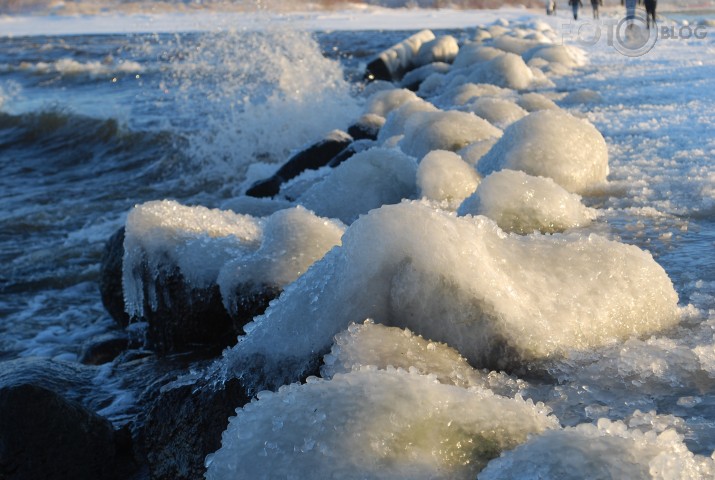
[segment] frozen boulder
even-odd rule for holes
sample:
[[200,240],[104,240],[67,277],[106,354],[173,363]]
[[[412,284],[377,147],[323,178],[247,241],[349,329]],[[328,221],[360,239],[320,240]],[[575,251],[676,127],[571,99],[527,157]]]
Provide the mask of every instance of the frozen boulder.
[[372,114],[385,117],[394,110],[407,103],[422,100],[413,92],[406,89],[391,89],[389,90],[382,90],[373,94],[368,98],[365,110],[365,114]]
[[305,170],[314,170],[324,166],[351,143],[353,139],[346,133],[339,130],[333,130],[321,140],[300,151],[287,160],[271,177],[256,182],[246,191],[246,195],[257,197],[273,197],[279,192],[282,184],[298,175]]
[[376,140],[379,131],[386,119],[380,115],[368,113],[363,115],[354,123],[348,128],[347,132],[355,141],[365,139],[372,140]]
[[542,94],[531,92],[522,95],[518,98],[517,103],[518,105],[528,112],[532,112],[540,110],[556,109],[560,108],[552,100]]
[[224,308],[216,281],[220,269],[230,260],[258,247],[262,230],[259,220],[253,217],[222,210],[183,206],[173,200],[148,202],[134,207],[127,216],[124,244],[123,281],[125,308],[130,317],[148,322],[147,339],[150,347],[162,353],[191,349],[202,345],[220,349],[235,342],[236,333],[230,317]]
[[361,324],[352,324],[345,330],[336,335],[332,349],[324,358],[321,374],[323,378],[329,379],[338,374],[359,370],[364,367],[375,367],[384,371],[391,367],[433,376],[441,383],[467,388],[476,387],[488,389],[497,394],[513,398],[527,388],[528,384],[522,380],[498,372],[474,369],[457,351],[445,344],[428,340],[406,329],[384,326],[367,320]]
[[519,90],[523,90],[529,88],[534,80],[534,74],[521,57],[512,53],[507,53],[486,62],[479,63],[471,67],[468,74],[468,81],[474,83],[490,83],[499,86]]
[[480,184],[476,192],[463,202],[458,211],[459,215],[484,215],[492,219],[505,231],[523,234],[539,231],[543,233],[561,232],[570,228],[586,226],[598,215],[596,211],[583,205],[579,195],[570,193],[555,183],[552,179],[543,177],[533,177],[523,172],[506,169],[490,174]]
[[429,30],[423,30],[396,44],[380,53],[367,64],[365,75],[365,79],[369,81],[378,80],[383,80],[392,81],[399,80],[402,76],[413,64],[414,60],[423,44],[435,39],[434,33]]
[[321,216],[339,219],[347,224],[352,223],[362,214],[386,204],[399,203],[403,198],[413,198],[417,190],[416,181],[417,166],[415,160],[396,149],[373,148],[356,154],[336,168],[324,179],[314,185],[298,198],[297,202]]
[[508,97],[514,93],[512,90],[489,84],[459,83],[447,87],[444,92],[434,99],[435,104],[444,106],[446,108],[453,106],[464,105],[481,97]]
[[479,173],[485,176],[494,171],[505,169],[521,170],[531,175],[549,177],[569,191],[579,193],[589,192],[604,184],[609,173],[607,145],[602,135],[590,122],[575,117],[561,110],[545,110],[532,113],[509,126],[496,144],[479,162],[477,166]]
[[486,120],[502,130],[511,124],[527,115],[529,113],[519,106],[513,101],[505,98],[481,97],[470,102],[463,108]]
[[461,149],[457,152],[463,160],[473,167],[476,166],[480,159],[495,145],[499,138],[491,138],[474,142]]
[[625,423],[600,419],[596,425],[584,424],[561,430],[551,430],[532,438],[526,443],[492,461],[480,474],[479,480],[492,480],[521,477],[524,472],[529,472],[530,478],[557,478],[565,480],[626,478],[633,479],[664,479],[699,480],[715,477],[715,464],[712,458],[692,454],[684,442],[684,438],[674,430],[640,432],[639,428],[629,428]]
[[453,152],[441,150],[433,150],[422,159],[417,170],[417,183],[422,197],[433,201],[446,203],[447,208],[456,209],[459,204],[476,190],[479,183],[480,177],[471,165],[467,164],[460,156]]
[[536,40],[531,40],[510,35],[503,35],[493,41],[493,47],[514,54],[520,55],[531,49],[539,46],[539,42]]
[[439,110],[432,103],[419,99],[404,104],[389,113],[384,124],[378,133],[377,142],[383,144],[393,138],[404,134],[405,125],[410,118],[415,114],[419,112],[435,112]]
[[469,389],[438,383],[433,377],[392,369],[384,370],[362,369],[346,374],[338,374],[328,381],[314,378],[303,384],[286,385],[277,392],[261,392],[256,400],[238,410],[223,435],[221,448],[206,459],[208,480],[243,478],[438,479],[472,479],[487,463],[502,452],[525,442],[528,436],[558,427],[558,422],[544,405],[521,399],[497,396],[490,391],[476,387]]
[[220,270],[216,281],[220,288],[222,301],[237,325],[242,326],[258,314],[262,313],[272,299],[278,295],[284,286],[292,282],[335,245],[339,245],[345,226],[337,221],[319,217],[299,205],[298,207],[282,210],[266,218],[263,224],[260,246],[254,251],[228,261]]
[[566,45],[540,45],[521,53],[527,63],[536,58],[543,59],[550,63],[557,63],[568,68],[574,68],[581,67],[587,64],[587,57],[584,51],[577,47]]
[[315,355],[327,353],[333,337],[351,323],[370,318],[382,324],[407,328],[433,341],[443,342],[458,350],[473,366],[517,370],[575,351],[586,351],[639,335],[646,335],[674,325],[679,321],[678,297],[668,276],[646,251],[594,235],[508,236],[488,217],[458,217],[420,202],[405,202],[371,211],[348,227],[341,244],[285,289],[280,298],[245,328],[249,333],[224,355],[224,369],[228,372],[262,371],[253,381],[279,385],[296,380],[315,360]]
[[435,62],[413,69],[405,75],[400,83],[401,86],[412,91],[417,91],[423,81],[433,74],[443,74],[448,72],[451,68],[450,64],[443,62]]
[[468,112],[450,111],[438,111],[434,112],[422,112],[413,114],[405,124],[404,138],[399,142],[400,148],[407,154],[420,159],[433,150],[440,150],[457,151],[471,143],[489,138],[501,136],[501,130],[493,126],[486,121]]
[[422,44],[413,61],[413,67],[418,67],[437,62],[451,63],[459,52],[459,48],[457,40],[452,35],[444,35]]
[[474,64],[491,60],[504,54],[505,52],[496,48],[484,45],[480,43],[468,43],[460,49],[452,64],[453,68],[462,68],[470,66]]

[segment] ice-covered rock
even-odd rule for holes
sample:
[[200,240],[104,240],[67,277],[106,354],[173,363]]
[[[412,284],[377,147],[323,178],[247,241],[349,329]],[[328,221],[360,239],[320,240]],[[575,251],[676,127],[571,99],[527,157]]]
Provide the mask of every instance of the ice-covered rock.
[[466,162],[473,167],[476,166],[480,159],[495,145],[499,138],[491,138],[475,142],[473,142],[457,152],[462,158]]
[[529,478],[574,480],[586,478],[593,479],[627,478],[632,479],[658,479],[701,480],[715,476],[715,465],[712,458],[694,455],[684,443],[684,438],[674,430],[641,432],[638,428],[629,428],[624,422],[601,419],[596,425],[586,424],[560,430],[551,430],[532,438],[526,443],[492,461],[479,475],[479,480],[492,480],[508,478],[521,478],[524,472],[529,472]]
[[488,84],[462,83],[458,83],[452,86],[447,86],[444,92],[434,99],[435,104],[448,108],[452,106],[464,105],[472,101],[481,97],[506,97],[510,96],[514,93],[512,90]]
[[467,164],[458,154],[443,150],[433,150],[422,159],[417,170],[417,183],[422,197],[438,202],[444,202],[452,209],[456,209],[462,201],[473,193],[479,184],[480,177],[471,165]]
[[372,113],[368,113],[363,115],[354,123],[348,128],[348,133],[355,141],[365,139],[372,140],[376,140],[380,129],[385,121],[385,117]]
[[344,331],[336,335],[331,352],[324,357],[324,363],[321,369],[321,377],[328,379],[339,373],[346,373],[366,367],[372,366],[383,370],[392,367],[427,375],[434,375],[441,383],[459,386],[466,388],[475,386],[488,389],[502,396],[514,397],[527,387],[528,383],[499,372],[475,369],[454,349],[443,343],[429,341],[407,329],[388,327],[367,320],[361,324],[352,324]]
[[583,205],[579,195],[568,192],[549,178],[531,176],[523,172],[505,169],[491,174],[482,180],[476,192],[464,201],[457,212],[461,215],[484,215],[492,219],[505,231],[523,234],[538,231],[545,233],[561,232],[567,229],[589,225],[597,215],[596,211]]
[[419,88],[421,83],[427,78],[433,74],[445,74],[451,69],[451,65],[444,62],[434,62],[417,68],[406,73],[400,82],[400,86],[416,92]]
[[449,111],[436,111],[434,112],[419,112],[412,114],[405,124],[404,137],[399,143],[400,148],[407,154],[420,159],[433,150],[441,150],[456,151],[476,141],[501,136],[501,130],[493,126],[486,121],[469,112]]
[[556,109],[560,108],[550,99],[542,94],[532,92],[521,95],[517,100],[517,104],[528,112],[532,112],[540,110]]
[[436,62],[440,62],[451,63],[459,52],[459,46],[457,41],[452,35],[444,35],[422,44],[413,61],[413,66],[422,66]]
[[535,58],[543,59],[550,63],[557,63],[568,68],[574,68],[581,67],[587,64],[587,57],[584,51],[578,47],[567,45],[540,45],[521,53],[525,61],[528,62]]
[[594,235],[508,236],[487,217],[457,217],[416,201],[376,209],[352,224],[345,233],[342,246],[331,251],[285,290],[266,312],[245,328],[248,332],[233,349],[226,352],[224,367],[228,372],[262,371],[253,381],[278,385],[295,380],[316,361],[314,356],[328,351],[333,337],[351,323],[370,318],[382,324],[407,328],[433,341],[441,341],[460,351],[473,365],[501,369],[521,369],[528,362],[558,357],[574,350],[590,350],[638,335],[644,335],[676,324],[679,320],[678,297],[668,276],[646,251]]
[[439,110],[431,103],[421,99],[408,102],[390,112],[386,118],[386,120],[379,132],[377,142],[383,144],[390,139],[404,134],[405,125],[410,118],[415,114],[419,112],[435,112]]
[[545,406],[521,399],[497,396],[488,390],[476,387],[468,389],[439,383],[432,377],[393,369],[379,370],[366,368],[346,374],[337,374],[331,380],[309,379],[307,383],[282,387],[277,393],[261,392],[257,399],[236,412],[223,436],[221,448],[206,459],[208,480],[287,478],[396,479],[473,479],[489,460],[525,441],[529,435],[558,427],[558,422]]
[[505,169],[521,170],[531,175],[549,177],[571,192],[582,193],[588,192],[597,188],[605,183],[609,172],[607,145],[602,135],[590,122],[575,117],[561,110],[545,110],[532,113],[509,126],[496,144],[478,163],[477,169],[484,176],[494,171]]
[[539,42],[536,40],[531,40],[510,35],[503,35],[493,41],[493,46],[498,49],[515,54],[520,55],[531,49],[539,46]]
[[[245,296],[250,295],[254,300],[265,291],[278,292],[286,285],[292,282],[334,246],[339,245],[345,226],[340,222],[319,217],[300,206],[279,211],[262,221],[262,233],[259,247],[254,251],[228,261],[221,269],[216,280],[219,286],[224,305],[233,316],[241,318],[241,325],[252,319],[257,310]],[[265,308],[267,301],[261,301],[261,307]],[[243,312],[248,306],[249,312]],[[266,299],[272,299],[275,294]]]
[[527,115],[528,112],[519,106],[514,101],[504,98],[482,97],[474,100],[465,105],[464,109],[468,110],[499,128],[503,129],[507,127],[511,124]]
[[366,80],[386,80],[391,81],[398,80],[413,64],[414,60],[423,44],[435,39],[435,35],[432,31],[425,29],[396,44],[380,53],[367,64],[365,75]]
[[396,149],[373,148],[354,155],[336,168],[325,178],[311,187],[297,199],[297,202],[325,217],[337,218],[349,225],[360,215],[386,204],[399,203],[403,198],[413,198],[417,190],[416,181],[417,164],[415,160]]
[[452,64],[453,68],[462,68],[470,66],[474,64],[491,60],[496,57],[503,55],[506,52],[490,46],[486,46],[480,43],[469,43],[461,47]]
[[422,100],[412,91],[405,89],[391,89],[389,90],[382,90],[373,94],[368,98],[365,109],[365,114],[371,114],[378,115],[385,118],[390,112],[409,102],[420,101]]
[[503,55],[498,56],[489,61],[476,64],[469,69],[468,77],[468,81],[474,83],[488,83],[517,90],[523,90],[529,88],[534,80],[534,75],[532,71],[520,56],[512,53],[507,53]]

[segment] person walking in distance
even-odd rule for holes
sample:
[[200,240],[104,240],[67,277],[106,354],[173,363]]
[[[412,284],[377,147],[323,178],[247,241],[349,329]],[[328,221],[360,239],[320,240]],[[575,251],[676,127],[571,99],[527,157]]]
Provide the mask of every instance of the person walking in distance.
[[631,27],[635,19],[636,5],[636,0],[625,0],[626,14],[626,19],[628,22],[628,26]]
[[603,0],[591,0],[591,3],[593,11],[593,18],[598,20],[600,16],[599,11],[599,6],[603,6]]
[[569,4],[572,8],[574,19],[575,20],[579,19],[578,18],[578,11],[579,7],[583,6],[581,0],[569,0]]
[[651,23],[655,28],[656,24],[656,12],[657,0],[644,0],[646,12],[647,28],[650,29]]

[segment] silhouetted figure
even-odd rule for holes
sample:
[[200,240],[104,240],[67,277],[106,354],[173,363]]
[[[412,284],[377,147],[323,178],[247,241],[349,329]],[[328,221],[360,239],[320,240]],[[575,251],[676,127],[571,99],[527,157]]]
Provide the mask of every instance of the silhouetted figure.
[[578,18],[578,9],[583,6],[581,0],[569,0],[569,4],[572,8],[574,19],[577,20]]
[[591,3],[593,11],[593,18],[598,20],[600,16],[599,11],[599,6],[603,6],[603,0],[591,0]]
[[625,0],[626,14],[626,18],[628,22],[629,27],[632,26],[635,19],[636,7],[636,0]]
[[557,5],[555,0],[546,0],[545,4],[546,8],[546,14],[549,15],[556,15],[556,11]]
[[656,24],[656,14],[657,0],[644,0],[646,12],[647,28],[650,29],[651,23],[655,28]]

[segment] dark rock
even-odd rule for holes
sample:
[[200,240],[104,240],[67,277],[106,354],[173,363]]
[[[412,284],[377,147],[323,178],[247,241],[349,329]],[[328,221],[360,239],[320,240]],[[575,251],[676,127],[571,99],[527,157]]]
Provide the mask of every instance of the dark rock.
[[110,362],[113,360],[129,347],[129,338],[125,335],[107,335],[97,339],[93,339],[90,343],[84,346],[80,354],[79,361],[86,365],[99,365]]
[[101,261],[99,287],[102,301],[105,308],[112,318],[122,327],[126,327],[129,322],[129,316],[125,311],[122,283],[122,270],[124,250],[123,246],[125,233],[125,228],[122,227],[110,237],[106,244]]
[[330,133],[327,137],[303,150],[291,157],[272,177],[256,182],[246,191],[246,195],[257,197],[272,197],[279,193],[281,184],[297,176],[305,170],[322,168],[348,145],[352,142],[352,138],[344,132],[336,130]]
[[227,427],[229,417],[235,415],[235,410],[249,402],[250,398],[237,378],[223,384],[212,386],[183,385],[163,391],[150,407],[145,426],[144,439],[151,478],[155,480],[193,480],[203,478],[205,456],[221,448],[221,434]]
[[364,139],[371,140],[376,140],[380,129],[380,126],[361,119],[359,120],[348,128],[348,132],[354,140],[360,140]]
[[9,480],[64,479],[126,479],[136,467],[132,454],[131,438],[126,432],[117,434],[109,421],[86,409],[78,403],[66,399],[51,390],[33,384],[22,383],[0,386],[0,478]]
[[435,39],[434,33],[429,30],[423,30],[414,34],[402,41],[381,52],[372,60],[367,64],[364,76],[365,81],[385,80],[386,81],[399,81],[405,73],[411,69],[420,66],[413,64],[414,60],[422,45]]
[[251,284],[242,284],[236,289],[235,298],[235,302],[232,306],[231,316],[234,322],[234,329],[238,332],[243,332],[243,327],[257,316],[263,314],[269,305],[270,301],[278,297],[282,293],[283,288],[279,286],[264,284],[258,286]]
[[364,75],[364,79],[368,81],[380,80],[391,81],[393,80],[393,76],[386,62],[383,57],[378,56],[378,57],[369,62]]
[[370,148],[374,145],[373,141],[369,140],[357,140],[349,145],[341,152],[337,156],[333,158],[329,164],[330,167],[336,167],[356,154],[366,150]]
[[207,288],[193,288],[186,281],[177,266],[160,269],[159,278],[152,278],[145,270],[143,284],[145,289],[155,289],[157,303],[153,308],[148,302],[149,294],[145,291],[144,316],[140,319],[147,322],[147,347],[160,354],[209,349],[218,354],[224,348],[236,343],[237,335],[233,320],[224,307],[218,285],[214,284]]

